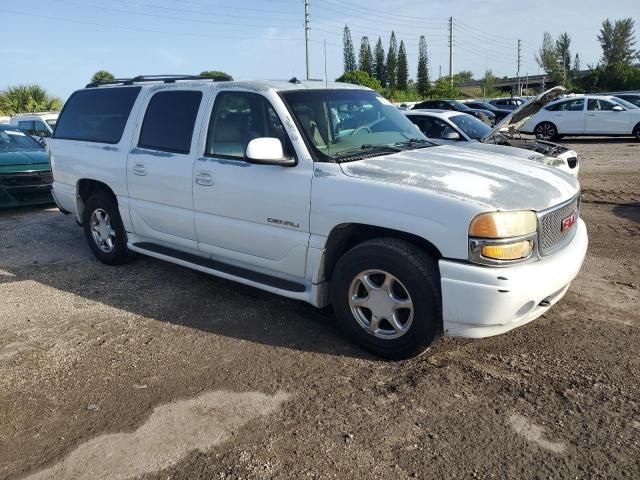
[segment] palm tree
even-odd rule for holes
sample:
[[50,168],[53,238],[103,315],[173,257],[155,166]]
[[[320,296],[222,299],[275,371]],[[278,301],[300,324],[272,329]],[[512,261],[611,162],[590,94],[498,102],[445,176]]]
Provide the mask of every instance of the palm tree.
[[105,70],[100,70],[96,72],[95,72],[92,78],[91,79],[91,83],[110,81],[111,81],[115,80],[115,76],[110,72]]
[[0,112],[5,115],[14,115],[18,113],[23,113],[39,111],[57,111],[61,109],[62,105],[62,100],[56,97],[50,96],[45,89],[38,85],[25,85],[11,86],[2,92],[0,92]]

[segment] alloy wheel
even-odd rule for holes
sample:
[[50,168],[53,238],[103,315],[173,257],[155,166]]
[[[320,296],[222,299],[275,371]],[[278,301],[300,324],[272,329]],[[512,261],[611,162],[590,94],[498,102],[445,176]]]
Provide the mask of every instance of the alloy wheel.
[[398,278],[388,272],[381,270],[366,270],[355,276],[351,283],[349,290],[349,305],[352,313],[358,324],[371,335],[381,339],[393,339],[398,338],[405,334],[411,326],[414,316],[414,305],[408,290]]
[[98,248],[102,251],[106,253],[112,252],[115,246],[115,241],[116,233],[112,226],[110,217],[104,209],[99,208],[94,210],[90,219],[90,228],[93,240]]

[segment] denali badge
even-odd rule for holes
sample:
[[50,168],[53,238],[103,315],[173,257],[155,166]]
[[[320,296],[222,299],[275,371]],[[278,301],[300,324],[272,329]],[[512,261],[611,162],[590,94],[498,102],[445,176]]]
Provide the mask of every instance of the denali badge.
[[299,228],[299,223],[292,222],[290,221],[271,218],[266,219],[269,223],[298,228]]
[[562,220],[561,225],[561,232],[563,232],[571,228],[575,223],[577,219],[577,213],[575,210],[571,215]]

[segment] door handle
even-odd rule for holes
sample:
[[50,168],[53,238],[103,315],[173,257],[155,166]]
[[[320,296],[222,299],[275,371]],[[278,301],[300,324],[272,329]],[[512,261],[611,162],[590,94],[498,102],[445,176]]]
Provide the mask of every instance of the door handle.
[[213,176],[210,172],[204,171],[197,171],[195,175],[195,182],[200,185],[205,186],[211,186],[214,184],[214,180]]
[[143,163],[135,163],[132,168],[132,171],[135,175],[144,176],[147,174],[146,167],[147,166]]

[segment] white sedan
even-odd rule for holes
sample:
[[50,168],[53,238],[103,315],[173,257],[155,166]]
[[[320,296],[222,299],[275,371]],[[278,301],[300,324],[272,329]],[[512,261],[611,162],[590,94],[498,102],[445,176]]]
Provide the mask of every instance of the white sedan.
[[538,139],[554,139],[564,135],[588,135],[625,136],[632,135],[640,142],[640,108],[629,102],[614,96],[592,95],[585,95],[557,100],[542,108],[537,114],[532,116],[522,128],[522,132],[535,134]]
[[562,87],[557,87],[552,91],[546,92],[516,110],[493,129],[471,115],[453,111],[437,110],[412,110],[403,112],[426,136],[440,144],[448,144],[536,161],[560,169],[577,177],[579,170],[577,152],[547,141],[520,138],[517,134],[519,125],[526,121],[529,115],[534,113],[552,97],[561,94],[564,90],[555,90]]

